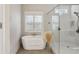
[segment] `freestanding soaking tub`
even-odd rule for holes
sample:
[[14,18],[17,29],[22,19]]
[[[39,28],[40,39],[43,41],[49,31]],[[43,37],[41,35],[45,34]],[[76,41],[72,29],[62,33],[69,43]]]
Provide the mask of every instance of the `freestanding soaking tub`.
[[31,35],[29,36],[23,36],[22,39],[23,48],[27,50],[40,50],[45,48],[46,44],[47,43],[43,40],[42,36],[38,35],[33,36]]

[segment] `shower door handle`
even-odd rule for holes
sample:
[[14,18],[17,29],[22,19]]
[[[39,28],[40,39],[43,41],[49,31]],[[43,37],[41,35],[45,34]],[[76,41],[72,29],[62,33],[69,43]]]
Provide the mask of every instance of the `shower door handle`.
[[0,29],[2,29],[2,23],[0,21]]
[[60,31],[61,29],[59,26],[58,30]]

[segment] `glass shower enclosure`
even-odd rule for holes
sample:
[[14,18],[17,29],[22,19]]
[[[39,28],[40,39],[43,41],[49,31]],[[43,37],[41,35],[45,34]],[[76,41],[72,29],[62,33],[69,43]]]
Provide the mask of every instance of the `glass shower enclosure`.
[[76,32],[77,28],[77,23],[78,17],[73,13],[75,12],[79,12],[79,5],[60,5],[58,6],[49,14],[53,16],[51,16],[52,22],[51,21],[52,25],[53,39],[52,48],[55,53],[64,54],[75,54],[79,53],[79,33]]

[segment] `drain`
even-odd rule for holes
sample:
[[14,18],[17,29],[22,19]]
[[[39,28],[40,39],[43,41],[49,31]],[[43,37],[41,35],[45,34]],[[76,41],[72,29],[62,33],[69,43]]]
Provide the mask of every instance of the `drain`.
[[68,49],[70,46],[67,46]]

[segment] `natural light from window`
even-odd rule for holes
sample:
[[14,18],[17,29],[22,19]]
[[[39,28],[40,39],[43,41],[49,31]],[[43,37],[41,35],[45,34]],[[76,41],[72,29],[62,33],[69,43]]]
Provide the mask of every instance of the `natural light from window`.
[[41,32],[42,26],[42,16],[40,15],[25,15],[25,32]]

